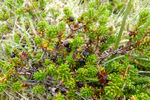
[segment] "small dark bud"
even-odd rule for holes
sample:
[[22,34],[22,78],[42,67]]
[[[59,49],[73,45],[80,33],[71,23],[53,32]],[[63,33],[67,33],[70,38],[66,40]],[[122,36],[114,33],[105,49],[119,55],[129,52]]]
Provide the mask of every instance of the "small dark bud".
[[131,31],[129,34],[130,38],[132,35]]
[[65,41],[64,44],[65,47],[69,47],[69,42],[67,41]]
[[84,57],[85,56],[89,56],[91,54],[88,52],[83,52]]
[[10,54],[11,58],[14,58],[15,56],[15,54],[13,52]]
[[80,88],[83,87],[84,83],[82,82],[77,82],[77,86]]
[[43,10],[46,8],[42,7],[42,11]]
[[71,52],[71,48],[67,48],[66,50],[67,52]]
[[84,63],[84,59],[82,58],[80,58],[79,61],[79,63]]
[[107,78],[107,76],[103,76],[103,77],[104,82]]
[[72,21],[70,22],[74,21],[74,19],[71,15],[71,17],[69,17],[69,21]]

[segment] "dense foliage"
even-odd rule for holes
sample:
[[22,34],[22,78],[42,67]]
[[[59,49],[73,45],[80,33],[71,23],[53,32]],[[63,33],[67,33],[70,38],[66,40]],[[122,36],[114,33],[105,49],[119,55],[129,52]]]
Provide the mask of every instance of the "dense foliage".
[[[145,4],[145,8],[139,11],[135,8],[138,6],[144,6],[135,4],[138,0],[119,0],[106,0],[105,2],[102,0],[76,0],[73,3],[74,6],[83,9],[83,11],[75,13],[73,8],[69,6],[64,6],[67,4],[73,5],[69,0],[64,1],[44,0],[2,0],[0,6],[0,36],[1,40],[0,55],[0,94],[2,100],[9,98],[12,99],[21,99],[60,100],[77,100],[88,99],[92,100],[96,99],[105,100],[150,100],[150,32],[150,9],[147,8],[150,4],[144,0],[143,1],[139,0],[140,4]],[[49,6],[56,3],[55,7]],[[60,3],[64,3],[63,7]]]

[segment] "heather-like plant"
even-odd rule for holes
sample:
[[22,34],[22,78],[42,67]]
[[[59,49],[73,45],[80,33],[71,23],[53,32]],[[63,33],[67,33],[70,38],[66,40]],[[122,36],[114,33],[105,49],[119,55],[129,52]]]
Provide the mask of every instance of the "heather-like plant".
[[[141,5],[137,0],[127,0],[129,1],[121,0],[109,0],[105,1],[97,0],[76,0],[78,3],[67,1],[61,1],[35,0],[24,1],[22,0],[6,0],[6,2],[1,1],[0,12],[0,46],[0,86],[1,98],[10,97],[14,99],[32,99],[73,100],[88,99],[95,100],[93,99],[123,100],[127,99],[134,100],[150,100],[150,95],[149,90],[150,86],[149,63],[150,54],[149,50],[150,42],[150,11],[148,8],[149,2],[141,1]],[[55,6],[51,6],[55,4]]]

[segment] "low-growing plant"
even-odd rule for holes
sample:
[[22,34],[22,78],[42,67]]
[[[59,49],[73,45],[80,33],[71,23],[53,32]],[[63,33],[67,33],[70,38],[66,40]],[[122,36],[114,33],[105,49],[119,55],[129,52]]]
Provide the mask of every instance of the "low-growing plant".
[[[1,95],[4,94],[1,99],[7,99],[4,97],[13,97],[16,99],[29,98],[29,99],[76,100],[89,99],[93,100],[98,99],[103,100],[123,100],[127,99],[132,100],[150,100],[150,77],[149,73],[150,65],[150,36],[150,11],[148,7],[149,3],[145,1],[141,1],[147,8],[141,9],[141,12],[134,7],[137,6],[143,7],[139,4],[135,4],[137,0],[128,0],[128,2],[124,0],[109,0],[105,1],[97,0],[76,0],[80,2],[72,7],[77,6],[79,7],[77,8],[86,9],[82,11],[76,12],[76,8],[70,8],[71,6],[62,7],[59,3],[55,7],[51,7],[52,3],[58,3],[55,1],[41,0],[32,0],[26,1],[20,0],[7,0],[0,9],[0,39],[1,44],[0,69],[0,89]],[[61,1],[69,4],[73,3],[69,1]],[[122,19],[122,24],[120,20],[120,19]]]

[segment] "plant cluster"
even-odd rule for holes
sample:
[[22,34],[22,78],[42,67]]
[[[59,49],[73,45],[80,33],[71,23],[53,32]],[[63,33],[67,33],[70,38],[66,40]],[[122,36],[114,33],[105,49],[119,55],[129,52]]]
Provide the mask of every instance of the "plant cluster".
[[[110,2],[102,2],[98,0],[88,2],[87,9],[81,13],[77,18],[69,7],[64,7],[62,11],[64,15],[62,19],[57,23],[58,17],[61,15],[58,10],[52,8],[46,9],[49,0],[30,0],[26,2],[22,0],[6,0],[5,6],[12,10],[11,15],[4,7],[0,13],[0,20],[7,21],[12,24],[7,24],[0,27],[0,37],[7,34],[13,33],[13,38],[15,41],[2,38],[1,42],[4,48],[0,48],[4,53],[0,53],[3,57],[0,58],[0,90],[1,94],[5,93],[7,95],[10,91],[14,92],[11,94],[17,95],[29,92],[29,99],[33,98],[37,99],[39,95],[46,99],[63,100],[97,99],[112,100],[123,100],[127,99],[132,100],[150,100],[150,77],[149,72],[150,66],[150,54],[149,50],[150,44],[150,9],[145,9],[139,13],[139,17],[136,23],[137,23],[132,29],[128,30],[126,35],[124,36],[128,41],[124,43],[124,46],[117,45],[120,43],[120,35],[124,35],[120,31],[124,29],[124,22],[126,17],[123,18],[122,26],[121,26],[119,34],[114,33],[109,26],[110,21],[109,19],[112,15],[112,11],[115,17],[118,13],[126,8],[124,12],[125,17],[130,9],[130,13],[135,13],[131,5],[134,5],[133,1],[129,0],[128,5],[125,0],[107,0]],[[51,16],[51,21],[45,21],[49,13]],[[87,3],[83,0],[79,5],[84,5]],[[16,18],[15,23],[11,22],[11,18]],[[9,26],[19,27],[15,29]],[[14,47],[10,46],[14,44]]]

